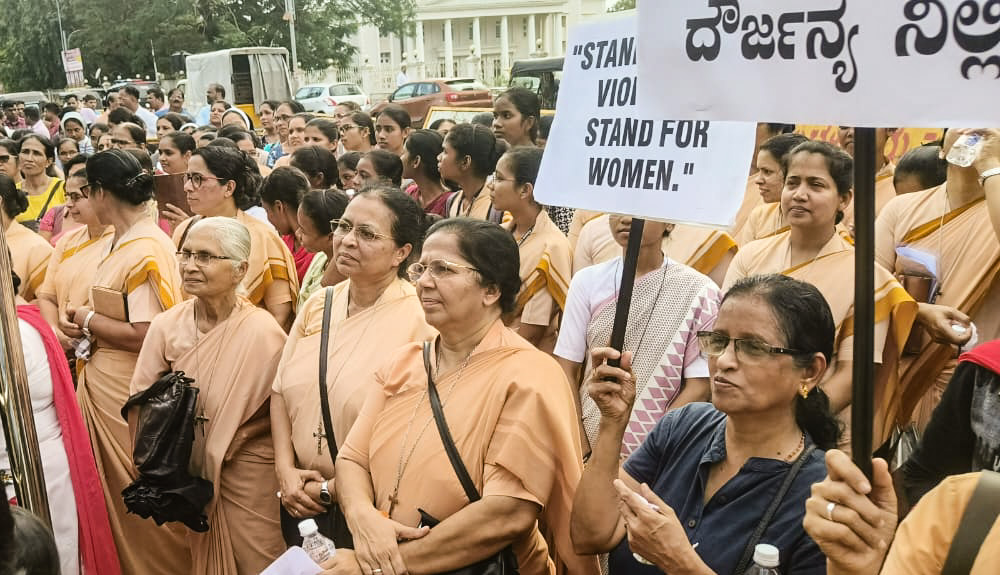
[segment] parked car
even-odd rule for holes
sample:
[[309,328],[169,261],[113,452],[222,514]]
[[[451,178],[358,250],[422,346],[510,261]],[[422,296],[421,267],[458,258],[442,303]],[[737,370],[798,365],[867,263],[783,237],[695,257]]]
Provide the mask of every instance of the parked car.
[[374,117],[390,103],[398,104],[408,111],[411,118],[411,126],[421,126],[428,111],[432,106],[493,108],[493,100],[488,87],[476,79],[470,78],[447,78],[445,79],[432,79],[404,84],[389,96],[388,100],[374,107],[371,112]]
[[311,84],[300,87],[295,94],[295,99],[305,107],[306,111],[332,114],[336,106],[345,101],[353,101],[364,109],[368,108],[372,102],[369,97],[358,85],[348,82],[332,83]]
[[[139,99],[140,105],[145,106],[146,104],[148,91],[153,88],[161,88],[158,82],[136,79],[128,79],[116,82],[107,89],[107,94],[116,93],[122,88],[128,85],[134,86],[139,92]],[[101,105],[107,106],[106,99]]]
[[541,58],[515,61],[512,67],[509,87],[520,86],[535,92],[538,96],[543,109],[555,109],[564,62],[564,58]]
[[24,102],[26,106],[35,106],[41,109],[44,104],[48,102],[48,98],[44,92],[36,91],[30,91],[28,92],[23,92],[0,94],[0,102],[7,101],[19,101]]

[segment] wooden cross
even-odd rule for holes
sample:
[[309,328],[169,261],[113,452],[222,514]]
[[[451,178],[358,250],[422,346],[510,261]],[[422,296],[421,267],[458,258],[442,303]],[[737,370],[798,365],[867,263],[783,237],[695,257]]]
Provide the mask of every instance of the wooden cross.
[[318,424],[317,431],[312,434],[317,440],[317,455],[321,455],[323,442],[326,437],[322,427],[322,424]]

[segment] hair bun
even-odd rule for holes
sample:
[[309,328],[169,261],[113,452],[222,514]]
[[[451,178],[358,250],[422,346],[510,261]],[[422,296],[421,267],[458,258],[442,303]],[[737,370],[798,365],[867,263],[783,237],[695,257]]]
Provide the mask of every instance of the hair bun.
[[140,173],[128,180],[125,184],[126,189],[131,191],[138,190],[151,186],[154,182],[154,176],[145,171],[140,172]]

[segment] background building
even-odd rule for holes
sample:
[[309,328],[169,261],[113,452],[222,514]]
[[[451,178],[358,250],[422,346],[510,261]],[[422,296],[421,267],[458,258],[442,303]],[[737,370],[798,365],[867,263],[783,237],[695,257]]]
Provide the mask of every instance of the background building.
[[414,35],[409,37],[383,36],[372,26],[362,26],[356,37],[357,54],[355,64],[347,69],[314,72],[308,75],[307,81],[329,80],[354,81],[372,96],[373,102],[394,90],[401,64],[406,64],[409,80],[451,76],[476,77],[491,86],[506,86],[512,61],[526,58],[564,56],[566,46],[567,30],[577,22],[606,13],[605,0],[418,0]]

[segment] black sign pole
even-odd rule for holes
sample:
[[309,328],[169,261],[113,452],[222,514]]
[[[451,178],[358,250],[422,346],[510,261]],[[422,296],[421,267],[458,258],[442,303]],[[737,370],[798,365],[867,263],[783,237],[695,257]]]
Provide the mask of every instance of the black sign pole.
[[882,150],[875,150],[875,128],[854,128],[854,168],[855,258],[854,337],[853,377],[851,418],[851,447],[855,464],[871,479],[872,474],[871,459],[873,447],[874,395],[874,316],[875,174],[875,158]]
[[[617,303],[615,317],[609,347],[624,352],[624,343],[635,278],[638,257],[641,244],[644,225],[644,220],[640,218],[632,218],[627,246],[624,259],[623,270]],[[620,365],[620,360],[609,360],[608,364],[616,367]]]

